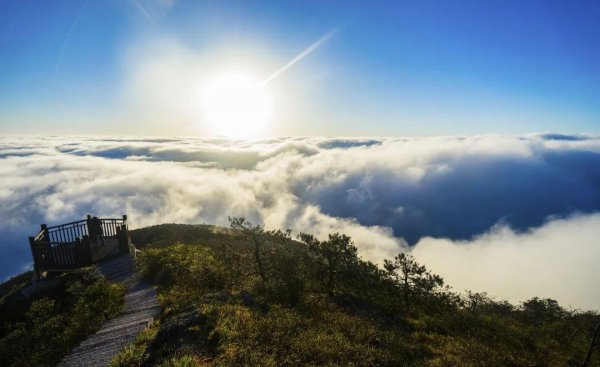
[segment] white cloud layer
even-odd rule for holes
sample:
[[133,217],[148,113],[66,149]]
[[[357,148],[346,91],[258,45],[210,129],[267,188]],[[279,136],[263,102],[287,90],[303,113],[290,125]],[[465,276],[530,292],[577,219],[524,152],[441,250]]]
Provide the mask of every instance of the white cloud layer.
[[[418,242],[414,251],[430,268],[441,273],[457,289],[469,288],[517,301],[534,295],[554,297],[575,306],[592,307],[600,302],[598,291],[578,292],[563,284],[584,284],[589,289],[598,278],[598,271],[585,265],[597,251],[593,244],[600,208],[600,137],[548,134],[523,136],[482,136],[391,139],[285,138],[248,142],[219,139],[59,137],[4,136],[0,138],[0,253],[1,278],[16,273],[30,258],[26,237],[36,232],[38,223],[57,223],[77,219],[89,213],[105,217],[127,213],[134,227],[166,222],[226,224],[228,215],[243,216],[271,227],[311,232],[321,237],[336,230],[352,235],[363,257],[379,263]],[[529,264],[535,255],[540,261]],[[551,215],[558,220],[547,223]]]
[[454,241],[447,239],[422,238],[412,250],[413,255],[457,289],[480,291],[486,291],[493,295],[501,296],[513,302],[520,302],[530,298],[534,295],[557,299],[563,306],[580,307],[587,309],[600,309],[600,268],[597,263],[600,258],[600,213],[551,221],[539,228],[520,234],[503,225],[495,228],[489,232],[470,241]]

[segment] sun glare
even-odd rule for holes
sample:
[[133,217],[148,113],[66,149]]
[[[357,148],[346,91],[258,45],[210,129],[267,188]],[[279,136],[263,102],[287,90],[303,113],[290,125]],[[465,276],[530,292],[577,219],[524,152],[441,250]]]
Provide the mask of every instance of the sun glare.
[[204,88],[202,95],[202,106],[205,117],[215,133],[235,138],[249,138],[258,136],[263,132],[270,121],[272,113],[271,99],[264,85],[259,79],[243,74],[228,74],[215,80]]

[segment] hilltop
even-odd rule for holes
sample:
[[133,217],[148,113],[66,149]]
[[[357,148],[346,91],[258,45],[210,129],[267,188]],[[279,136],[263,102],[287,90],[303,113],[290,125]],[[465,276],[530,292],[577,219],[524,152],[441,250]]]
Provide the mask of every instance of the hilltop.
[[[322,366],[583,366],[600,366],[599,334],[593,330],[600,321],[598,313],[566,310],[552,299],[534,298],[515,306],[482,293],[458,294],[408,254],[389,259],[382,268],[361,259],[350,238],[342,234],[332,234],[324,242],[305,233],[293,239],[289,231],[267,231],[244,220],[233,218],[230,228],[202,225],[163,224],[131,231],[131,238],[138,248],[138,272],[156,286],[162,307],[160,318],[112,361],[112,366]],[[30,364],[51,365],[86,335],[99,327],[99,323],[117,312],[122,291],[101,278],[90,268],[73,275],[63,275],[59,293],[43,295],[9,314],[5,312],[8,302],[27,281],[26,274],[1,286],[2,327],[0,331],[0,357],[11,366]],[[55,325],[68,314],[78,315],[87,328],[72,324],[67,330],[80,330],[64,334]],[[47,338],[52,333],[70,336],[52,344]],[[16,358],[30,348],[33,356],[26,360]]]

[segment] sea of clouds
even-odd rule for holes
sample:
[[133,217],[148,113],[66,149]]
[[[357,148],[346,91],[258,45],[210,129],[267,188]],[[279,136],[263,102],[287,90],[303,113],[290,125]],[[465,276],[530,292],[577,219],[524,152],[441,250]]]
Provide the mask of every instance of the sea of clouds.
[[401,251],[409,251],[457,290],[485,291],[499,298],[518,302],[534,296],[552,297],[569,306],[600,309],[600,165],[600,137],[585,135],[536,134],[521,136],[482,136],[362,139],[330,138],[282,138],[253,141],[188,138],[133,138],[26,136],[0,136],[0,278],[4,279],[32,266],[27,237],[36,233],[40,223],[57,224],[79,219],[89,213],[103,217],[128,214],[132,228],[159,223],[204,223],[227,225],[227,216],[242,216],[271,228],[289,228],[323,237],[334,231],[351,235],[364,258],[379,263]]

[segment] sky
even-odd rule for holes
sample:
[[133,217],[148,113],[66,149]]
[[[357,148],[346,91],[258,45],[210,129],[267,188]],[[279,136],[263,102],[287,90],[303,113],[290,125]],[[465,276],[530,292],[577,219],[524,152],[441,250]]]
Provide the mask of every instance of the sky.
[[224,133],[210,124],[201,109],[203,96],[198,92],[220,75],[241,71],[264,80],[310,48],[307,54],[268,83],[270,103],[269,123],[264,127],[247,126],[261,136],[409,136],[498,133],[517,134],[532,132],[591,133],[600,131],[600,3],[593,1],[373,1],[191,1],[157,0],[51,1],[2,1],[0,5],[0,133],[214,136]]

